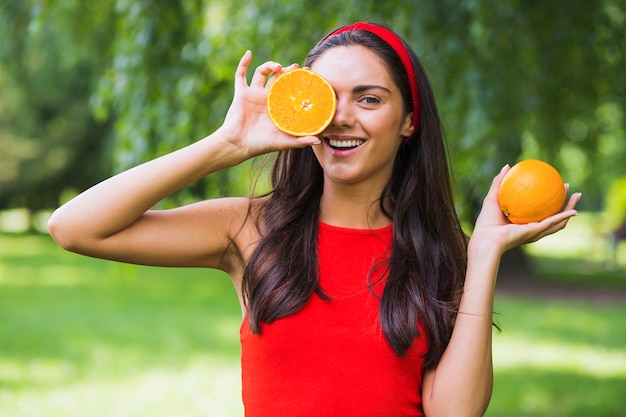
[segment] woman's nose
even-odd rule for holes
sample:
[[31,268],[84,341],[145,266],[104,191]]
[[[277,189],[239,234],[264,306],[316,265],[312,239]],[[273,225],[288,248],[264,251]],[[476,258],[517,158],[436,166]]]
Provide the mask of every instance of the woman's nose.
[[352,126],[354,122],[354,112],[350,103],[346,100],[342,100],[337,97],[336,107],[336,111],[333,119],[331,123],[334,127],[348,126]]

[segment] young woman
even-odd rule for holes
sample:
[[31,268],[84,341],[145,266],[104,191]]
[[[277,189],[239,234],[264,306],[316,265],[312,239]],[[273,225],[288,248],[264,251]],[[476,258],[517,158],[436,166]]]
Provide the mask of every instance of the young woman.
[[[217,268],[229,273],[239,297],[244,318],[241,328],[243,398],[247,416],[482,416],[488,404],[492,388],[492,310],[496,278],[501,255],[510,248],[535,240],[564,228],[581,194],[573,194],[564,211],[543,221],[526,225],[509,224],[495,201],[498,187],[508,165],[495,177],[469,242],[462,231],[454,209],[444,141],[432,90],[418,58],[399,36],[384,26],[361,22],[335,30],[314,47],[304,64],[327,79],[337,94],[337,112],[330,126],[318,137],[291,137],[278,131],[270,122],[264,105],[268,86],[279,74],[292,68],[268,61],[257,68],[249,85],[246,76],[252,53],[245,53],[236,71],[234,99],[222,126],[211,135],[183,149],[128,170],[93,187],[57,210],[49,222],[50,233],[66,249],[91,256],[139,264]],[[167,211],[150,210],[159,200],[206,175],[269,152],[278,152],[273,174],[273,191],[265,198],[216,198]]]

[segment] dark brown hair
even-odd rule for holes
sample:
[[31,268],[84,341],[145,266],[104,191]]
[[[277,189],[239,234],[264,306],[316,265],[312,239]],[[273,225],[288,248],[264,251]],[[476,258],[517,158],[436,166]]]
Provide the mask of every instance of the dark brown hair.
[[[381,299],[379,318],[385,337],[397,355],[405,355],[416,337],[421,337],[416,323],[422,321],[429,345],[424,366],[431,368],[437,364],[449,341],[465,275],[467,238],[463,232],[454,207],[445,141],[432,90],[422,65],[411,49],[407,46],[415,69],[420,98],[421,124],[410,140],[403,144],[397,154],[392,175],[380,199],[381,208],[393,223],[392,251],[387,263],[387,280]],[[314,293],[327,298],[318,281],[317,240],[320,201],[323,190],[323,172],[311,148],[302,148],[278,153],[272,173],[273,188],[264,206],[260,223],[262,238],[252,256],[244,274],[243,289],[247,304],[249,321],[253,332],[261,332],[261,323],[269,323],[299,311]],[[381,38],[369,32],[357,30],[342,33],[320,42],[308,55],[304,65],[309,66],[328,49],[339,46],[362,45],[379,55],[402,92],[406,112],[411,112],[412,106],[407,75],[398,56]],[[392,201],[391,210],[385,208],[383,202],[389,194]]]

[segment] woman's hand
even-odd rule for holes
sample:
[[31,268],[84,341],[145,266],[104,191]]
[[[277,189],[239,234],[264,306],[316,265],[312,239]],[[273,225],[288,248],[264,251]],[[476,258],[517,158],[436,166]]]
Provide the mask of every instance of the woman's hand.
[[252,56],[251,52],[247,51],[239,62],[235,77],[235,88],[234,97],[223,124],[219,131],[232,143],[251,157],[273,151],[319,144],[319,140],[316,136],[298,137],[290,136],[277,129],[271,121],[268,115],[266,102],[268,87],[278,75],[296,67],[297,63],[285,68],[275,62],[266,62],[258,67],[257,66],[249,86],[247,82],[247,73]]
[[[498,249],[501,254],[510,249],[527,243],[534,242],[546,236],[565,228],[569,219],[577,214],[575,207],[581,197],[581,193],[574,193],[569,199],[563,211],[538,222],[517,225],[509,222],[498,205],[497,196],[501,181],[510,168],[507,164],[494,179],[487,195],[484,200],[481,212],[475,224],[474,232],[470,241],[470,246],[479,246],[488,245],[492,249]],[[565,190],[568,191],[568,185]]]
[[507,164],[494,179],[485,198],[468,247],[468,265],[464,285],[452,334],[448,345],[436,368],[428,371],[424,374],[423,404],[426,415],[483,415],[491,398],[493,381],[492,338],[493,306],[498,270],[502,254],[506,251],[520,245],[536,241],[565,227],[569,219],[578,213],[574,209],[580,197],[579,192],[571,196],[563,211],[540,222],[519,225],[510,223],[499,207],[497,199],[498,191],[503,178],[510,168]]

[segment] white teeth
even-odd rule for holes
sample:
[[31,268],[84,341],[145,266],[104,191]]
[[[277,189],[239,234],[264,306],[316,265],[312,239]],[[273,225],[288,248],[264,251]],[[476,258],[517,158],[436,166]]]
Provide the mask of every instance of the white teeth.
[[331,139],[330,138],[329,143],[332,147],[339,148],[351,148],[359,146],[365,141],[361,140],[339,140]]

